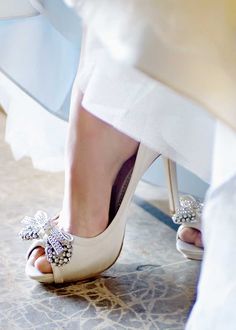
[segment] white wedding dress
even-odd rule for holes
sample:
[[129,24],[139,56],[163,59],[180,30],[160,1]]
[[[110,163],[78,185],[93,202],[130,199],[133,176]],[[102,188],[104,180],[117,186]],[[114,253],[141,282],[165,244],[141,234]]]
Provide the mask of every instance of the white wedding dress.
[[[20,19],[6,27],[6,20],[0,26],[0,39],[3,51],[0,55],[0,69],[25,90],[26,94],[19,100],[21,92],[9,87],[10,83],[1,78],[1,95],[5,89],[12,100],[5,108],[9,112],[7,124],[7,140],[11,145],[15,155],[18,159],[26,155],[31,157],[35,166],[42,169],[59,170],[63,168],[63,153],[66,128],[66,124],[48,114],[43,108],[49,109],[52,113],[64,119],[68,118],[70,88],[78,63],[80,43],[76,37],[82,31],[77,27],[71,28],[69,33],[64,20],[60,19],[66,10],[62,1],[58,1],[57,5],[51,0],[45,1],[31,1],[36,8],[41,10],[41,15],[32,18]],[[210,183],[211,172],[212,150],[215,126],[215,120],[198,105],[189,99],[185,98],[164,85],[152,79],[133,68],[126,66],[115,61],[96,36],[89,31],[86,38],[84,54],[78,76],[79,85],[84,93],[83,105],[90,112],[127,134],[165,155],[196,174],[206,181]],[[15,41],[22,57],[26,56],[26,62],[28,66],[22,67],[16,57],[12,45]],[[29,48],[33,39],[37,47],[37,52]],[[28,129],[25,131],[22,125],[23,117],[27,123]],[[34,121],[36,116],[41,118],[41,126]],[[35,99],[38,104],[28,97],[27,94]],[[29,71],[32,66],[34,70]],[[39,59],[44,58],[40,63]]]

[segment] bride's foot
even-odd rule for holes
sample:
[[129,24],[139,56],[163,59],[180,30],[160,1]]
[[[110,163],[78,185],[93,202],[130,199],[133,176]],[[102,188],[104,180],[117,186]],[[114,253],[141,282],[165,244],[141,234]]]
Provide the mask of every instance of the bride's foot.
[[[56,227],[58,225],[45,212],[39,211],[32,217],[25,217],[23,220],[24,227],[20,233],[21,238],[25,240],[33,239],[34,240],[28,252],[28,258],[25,271],[30,278],[44,283],[59,283],[83,280],[94,277],[112,266],[120,254],[124,238],[127,214],[127,209],[133,195],[138,182],[142,176],[159,154],[140,143],[137,152],[124,163],[120,170],[112,187],[111,200],[109,212],[109,219],[110,225],[101,233],[95,237],[85,238],[71,235]],[[51,263],[53,272],[46,274],[39,270],[36,266],[44,251],[35,248],[43,247],[48,261]],[[29,257],[34,250],[38,258],[34,263]],[[44,265],[46,268],[46,260]]]
[[[65,177],[65,188],[63,206],[62,211],[58,220],[58,226],[67,232],[80,237],[92,237],[96,236],[105,230],[108,224],[108,218],[112,186],[119,170],[124,162],[137,151],[138,143],[92,115],[86,111],[81,107],[79,111],[74,111],[71,118],[67,151]],[[30,257],[31,261],[37,269],[43,273],[52,273],[51,264],[46,259],[45,253],[43,248],[37,248],[32,253]]]

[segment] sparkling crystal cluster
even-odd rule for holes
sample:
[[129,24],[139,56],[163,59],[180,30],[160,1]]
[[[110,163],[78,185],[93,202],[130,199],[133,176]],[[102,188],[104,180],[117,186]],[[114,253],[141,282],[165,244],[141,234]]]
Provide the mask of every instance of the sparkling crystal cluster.
[[56,266],[60,267],[68,263],[72,256],[72,245],[73,237],[69,234],[64,232],[56,227],[52,219],[49,218],[45,212],[39,211],[32,217],[26,217],[21,221],[25,226],[20,233],[20,237],[24,240],[29,240],[42,238],[45,243],[45,253],[48,261]]
[[31,226],[30,226],[26,228],[23,228],[19,234],[21,238],[21,239],[26,240],[28,240],[39,239],[39,235],[38,230]]
[[50,263],[56,265],[54,266],[60,267],[68,263],[70,260],[72,256],[72,246],[71,242],[68,242],[62,245],[63,250],[58,256],[56,253],[49,241],[45,250],[46,255],[47,259]]
[[177,224],[192,223],[197,222],[199,217],[200,217],[202,212],[203,204],[196,200],[191,196],[184,196],[180,198],[180,206],[175,213],[172,218],[173,222]]

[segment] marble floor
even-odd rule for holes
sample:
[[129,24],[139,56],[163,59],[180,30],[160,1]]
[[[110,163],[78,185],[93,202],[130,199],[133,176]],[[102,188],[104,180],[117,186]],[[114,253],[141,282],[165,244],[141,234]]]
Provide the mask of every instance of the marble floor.
[[9,146],[5,144],[4,137],[5,117],[0,112],[0,251],[0,281],[1,285],[0,300],[0,329],[4,330],[25,329],[62,329],[73,330],[80,329],[84,330],[101,329],[111,330],[126,329],[172,329],[179,330],[183,329],[188,315],[195,298],[196,283],[199,271],[199,263],[195,261],[189,261],[183,258],[175,249],[175,232],[168,215],[168,208],[167,197],[165,189],[152,186],[144,182],[139,183],[135,197],[129,211],[129,218],[124,245],[121,255],[115,265],[97,278],[87,282],[61,285],[42,285],[26,278],[24,273],[25,255],[27,244],[20,241],[17,236],[20,226],[20,220],[25,215],[33,215],[36,210],[40,209],[45,210],[52,215],[60,210],[63,188],[63,174],[54,174],[42,172],[33,169],[29,159],[24,159],[17,162],[13,159]]

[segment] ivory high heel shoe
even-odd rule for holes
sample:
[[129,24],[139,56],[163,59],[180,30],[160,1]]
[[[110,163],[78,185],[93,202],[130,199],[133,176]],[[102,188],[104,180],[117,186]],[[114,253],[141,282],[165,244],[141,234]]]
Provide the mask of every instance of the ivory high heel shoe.
[[[21,239],[37,239],[30,248],[27,255],[26,274],[32,279],[46,283],[61,283],[71,281],[76,281],[91,278],[104,271],[113,265],[121,252],[125,231],[127,210],[132,197],[138,182],[146,170],[159,155],[155,152],[141,144],[140,145],[136,155],[127,162],[128,172],[124,165],[118,175],[112,191],[110,210],[110,216],[113,217],[105,231],[93,238],[83,238],[66,233],[56,227],[54,222],[43,212],[37,212],[33,218],[27,217],[22,220],[26,226],[20,233]],[[34,265],[29,257],[34,249],[40,246],[44,248],[47,259],[51,264],[53,273],[49,274],[41,273]],[[119,182],[122,176],[122,170],[126,175],[126,179],[120,186]],[[115,198],[115,203],[112,202]]]

